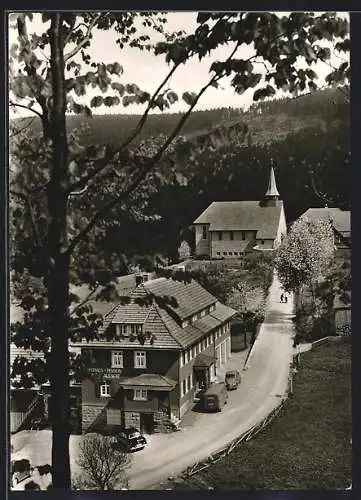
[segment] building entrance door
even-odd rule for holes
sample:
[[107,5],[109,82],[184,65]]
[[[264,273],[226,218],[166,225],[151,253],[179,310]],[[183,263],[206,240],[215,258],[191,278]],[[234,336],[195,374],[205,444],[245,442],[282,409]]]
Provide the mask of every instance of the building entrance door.
[[154,421],[153,414],[144,413],[140,413],[140,431],[143,433],[149,434],[153,433],[154,429]]

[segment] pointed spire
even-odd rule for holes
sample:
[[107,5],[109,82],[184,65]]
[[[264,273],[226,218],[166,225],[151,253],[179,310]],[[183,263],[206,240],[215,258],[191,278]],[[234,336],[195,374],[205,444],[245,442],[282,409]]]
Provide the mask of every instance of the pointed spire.
[[273,166],[273,162],[271,158],[271,160],[270,175],[269,180],[267,192],[266,191],[265,198],[268,199],[272,199],[276,200],[279,199],[279,193],[277,188]]

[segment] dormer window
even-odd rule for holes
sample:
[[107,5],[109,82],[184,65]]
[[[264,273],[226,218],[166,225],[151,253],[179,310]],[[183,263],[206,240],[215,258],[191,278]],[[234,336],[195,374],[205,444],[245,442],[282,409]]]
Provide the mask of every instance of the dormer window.
[[131,334],[133,335],[137,335],[141,333],[142,333],[143,329],[143,325],[141,324],[131,324],[130,326],[131,330]]
[[202,228],[203,234],[202,233],[203,239],[207,239],[207,226],[205,225],[204,224]]
[[128,334],[128,325],[126,324],[117,324],[116,327],[116,332],[117,336],[126,335]]

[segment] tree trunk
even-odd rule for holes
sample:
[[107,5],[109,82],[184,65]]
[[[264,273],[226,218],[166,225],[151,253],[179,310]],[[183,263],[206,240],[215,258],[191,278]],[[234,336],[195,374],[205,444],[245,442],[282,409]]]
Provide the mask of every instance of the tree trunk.
[[50,113],[50,137],[52,141],[52,157],[51,174],[48,191],[49,231],[49,245],[50,265],[49,280],[47,284],[49,299],[49,315],[51,338],[51,348],[49,368],[51,391],[52,454],[52,482],[53,488],[64,489],[71,489],[69,451],[69,437],[70,433],[69,416],[70,408],[69,393],[68,312],[69,298],[69,258],[67,252],[67,198],[66,191],[68,183],[68,150],[65,119],[66,105],[63,46],[62,15],[58,13],[51,13],[51,26],[49,31],[51,54],[52,102]]

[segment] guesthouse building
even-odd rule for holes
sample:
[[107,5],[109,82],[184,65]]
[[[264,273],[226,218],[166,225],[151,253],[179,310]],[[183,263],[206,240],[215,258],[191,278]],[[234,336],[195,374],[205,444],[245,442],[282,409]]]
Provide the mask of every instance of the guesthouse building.
[[237,312],[222,304],[194,280],[186,279],[182,281],[164,278],[157,278],[140,284],[104,315],[103,323],[96,340],[79,342],[73,346],[81,349],[85,367],[85,374],[82,384],[82,432],[133,426],[146,433],[169,431],[173,422],[180,420],[193,403],[195,394],[201,387],[206,387],[216,378],[217,372],[228,360],[231,352],[230,321]]

